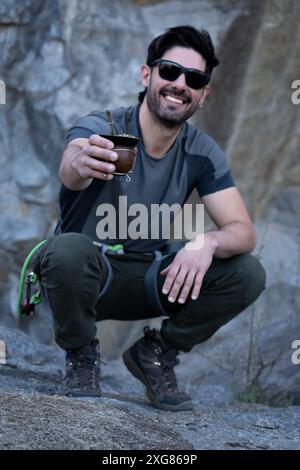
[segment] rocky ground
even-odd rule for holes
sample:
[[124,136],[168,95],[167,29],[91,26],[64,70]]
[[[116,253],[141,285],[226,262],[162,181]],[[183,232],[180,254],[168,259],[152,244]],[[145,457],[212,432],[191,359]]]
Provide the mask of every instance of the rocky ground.
[[177,369],[180,385],[193,396],[194,410],[186,412],[165,412],[152,407],[145,396],[143,386],[128,373],[120,359],[115,359],[102,366],[102,380],[103,398],[80,400],[61,397],[63,370],[63,357],[59,349],[42,346],[30,340],[28,336],[22,333],[1,328],[1,336],[12,334],[15,346],[15,357],[7,357],[7,364],[0,365],[0,449],[117,449],[122,450],[137,449],[225,449],[300,449],[300,406],[292,406],[284,408],[273,408],[263,405],[238,402],[230,390],[221,385],[196,384],[188,378],[184,357]]

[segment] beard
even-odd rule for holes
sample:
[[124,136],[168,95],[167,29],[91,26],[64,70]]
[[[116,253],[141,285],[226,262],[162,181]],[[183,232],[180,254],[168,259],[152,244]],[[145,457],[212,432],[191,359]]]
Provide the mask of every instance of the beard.
[[[193,104],[191,97],[186,94],[184,90],[179,91],[175,88],[169,87],[161,88],[157,93],[151,86],[151,80],[147,89],[146,97],[148,108],[154,120],[158,122],[165,127],[175,129],[173,128],[178,128],[194,114],[198,107],[198,103]],[[170,94],[183,100],[184,100],[184,104],[180,105],[183,109],[178,109],[178,106],[172,104],[172,102],[161,104],[161,97],[167,94]]]

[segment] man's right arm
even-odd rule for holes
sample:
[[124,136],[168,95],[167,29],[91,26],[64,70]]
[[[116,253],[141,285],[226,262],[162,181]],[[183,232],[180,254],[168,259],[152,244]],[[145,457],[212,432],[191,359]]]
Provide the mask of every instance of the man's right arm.
[[117,154],[112,150],[114,145],[110,140],[101,137],[93,133],[88,139],[84,138],[75,138],[70,142],[63,153],[59,169],[59,177],[61,181],[68,189],[75,190],[82,190],[87,188],[94,178],[105,180],[111,180],[113,177],[113,173],[116,169],[112,162],[117,161]]

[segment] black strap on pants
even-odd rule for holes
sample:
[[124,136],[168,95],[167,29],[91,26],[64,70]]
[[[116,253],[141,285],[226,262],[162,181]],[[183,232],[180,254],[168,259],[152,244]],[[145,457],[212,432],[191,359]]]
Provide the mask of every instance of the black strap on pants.
[[161,251],[157,250],[150,253],[124,252],[119,255],[115,252],[111,253],[108,246],[103,244],[99,248],[107,268],[108,275],[104,285],[99,293],[98,300],[106,293],[110,286],[113,278],[113,274],[111,264],[109,260],[109,256],[117,257],[125,254],[130,254],[136,258],[139,258],[144,261],[146,259],[152,259],[152,262],[146,272],[144,280],[144,284],[147,300],[153,311],[157,314],[157,313],[162,316],[170,316],[163,307],[159,296],[157,278],[158,280],[158,274],[162,261],[169,256],[174,254],[184,246],[185,242],[174,242],[166,245],[164,250]]
[[145,290],[148,302],[154,311],[155,313],[159,313],[163,316],[170,316],[165,310],[161,302],[159,295],[157,281],[158,273],[162,260],[166,258],[173,253],[164,254],[160,251],[154,251],[154,259],[146,272],[144,280]]

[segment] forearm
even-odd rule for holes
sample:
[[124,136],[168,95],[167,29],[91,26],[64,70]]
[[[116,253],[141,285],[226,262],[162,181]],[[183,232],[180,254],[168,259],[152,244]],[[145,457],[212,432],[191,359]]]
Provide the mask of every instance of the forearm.
[[186,246],[190,245],[192,249],[196,249],[199,243],[199,248],[212,250],[214,256],[218,258],[228,258],[235,255],[250,252],[255,248],[256,242],[256,234],[253,226],[243,222],[233,222],[217,230],[210,231],[199,235],[193,240],[187,243]]
[[218,230],[214,230],[206,233],[204,235],[207,239],[213,241],[214,251],[214,256],[220,258],[227,258],[238,254],[249,253],[255,248],[256,242],[256,234],[253,226],[243,222],[233,222]]
[[74,167],[74,162],[82,148],[81,146],[73,144],[67,147],[63,154],[59,170],[59,177],[62,183],[68,188],[72,190],[81,190],[87,188],[91,182],[93,178],[82,178],[79,174]]

